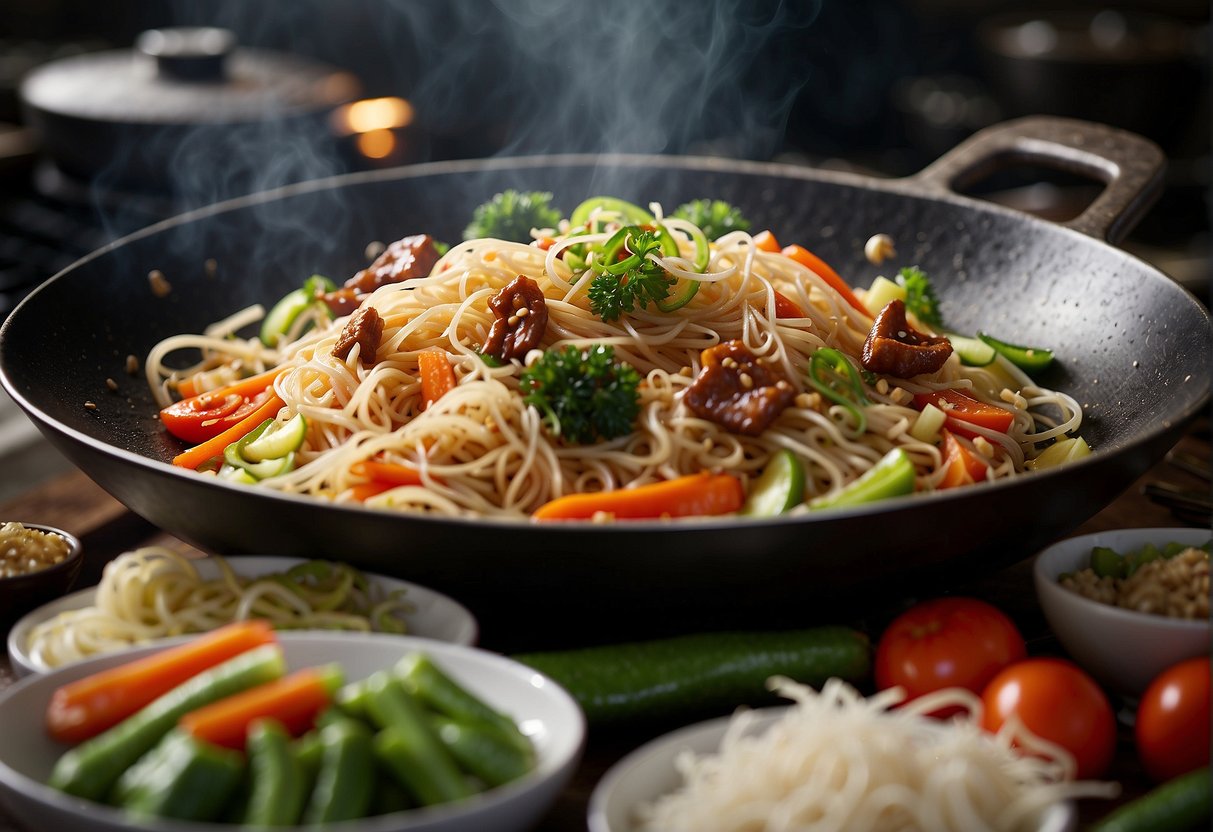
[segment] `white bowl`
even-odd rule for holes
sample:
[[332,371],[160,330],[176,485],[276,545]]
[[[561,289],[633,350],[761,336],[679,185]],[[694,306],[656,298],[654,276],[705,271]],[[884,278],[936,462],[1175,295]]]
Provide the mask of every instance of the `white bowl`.
[[[405,617],[408,634],[463,645],[474,645],[478,637],[478,623],[469,610],[450,597],[422,586],[393,578],[372,573],[364,573],[369,581],[381,586],[385,592],[405,590],[404,600],[412,609]],[[63,597],[31,611],[15,623],[9,632],[7,647],[17,676],[47,672],[52,669],[40,660],[30,655],[28,650],[29,634],[33,627],[61,613],[90,606],[94,603],[96,588],[92,587]],[[251,577],[285,571],[305,561],[295,558],[260,556],[238,556],[224,559],[234,572],[240,576]],[[204,558],[193,562],[204,580],[212,580],[221,576],[216,560]]]
[[[615,764],[598,783],[592,794],[588,809],[589,832],[636,832],[636,808],[674,791],[683,784],[682,777],[674,766],[677,757],[687,751],[703,754],[718,750],[731,718],[723,717],[676,730],[652,741],[632,752]],[[1072,803],[1063,803],[1047,808],[1038,832],[1069,832],[1076,827],[1077,814]],[[787,710],[783,706],[763,710],[749,727],[749,733],[761,733]]]
[[1148,528],[1100,532],[1066,539],[1043,550],[1034,563],[1034,574],[1037,596],[1050,627],[1071,657],[1100,682],[1121,693],[1139,695],[1159,673],[1180,660],[1209,654],[1211,632],[1209,622],[1177,619],[1129,610],[1094,601],[1062,587],[1057,580],[1062,573],[1079,571],[1088,566],[1092,547],[1103,546],[1122,553],[1136,550],[1150,542],[1160,546],[1173,541],[1200,546],[1211,538],[1211,531],[1191,528]]
[[[572,698],[553,681],[528,667],[488,651],[416,637],[375,634],[297,631],[278,633],[290,669],[339,661],[349,682],[391,666],[407,653],[423,650],[454,679],[495,708],[515,719],[537,748],[537,768],[521,779],[461,801],[332,825],[333,832],[457,832],[461,830],[516,832],[533,826],[558,796],[579,762],[585,734],[584,716]],[[88,659],[46,674],[27,677],[0,695],[0,799],[24,829],[72,832],[231,832],[233,825],[162,820],[135,821],[119,809],[64,794],[45,785],[55,762],[67,747],[49,739],[43,726],[43,716],[52,694],[60,685],[162,648],[163,644]]]

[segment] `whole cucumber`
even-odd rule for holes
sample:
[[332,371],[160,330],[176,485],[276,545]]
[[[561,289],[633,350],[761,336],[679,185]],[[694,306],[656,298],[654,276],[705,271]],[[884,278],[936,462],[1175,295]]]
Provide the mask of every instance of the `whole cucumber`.
[[869,674],[871,665],[871,644],[865,635],[845,627],[822,627],[812,629],[776,632],[730,632],[699,634],[651,641],[569,650],[514,655],[515,659],[553,678],[577,700],[591,725],[650,720],[714,712],[728,712],[741,704],[763,704],[774,699],[765,686],[767,678],[779,674],[816,687],[832,676],[858,682]]

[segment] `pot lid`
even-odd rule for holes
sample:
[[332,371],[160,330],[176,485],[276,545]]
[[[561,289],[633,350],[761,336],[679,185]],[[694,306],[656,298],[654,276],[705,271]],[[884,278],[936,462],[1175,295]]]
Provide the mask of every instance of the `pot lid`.
[[136,48],[88,54],[56,61],[34,70],[24,81],[20,90],[27,105],[43,112],[92,121],[128,124],[186,125],[212,123],[245,123],[299,116],[326,110],[354,97],[359,86],[353,75],[334,67],[282,53],[238,47],[232,31],[208,27],[177,27],[145,31],[137,40]]

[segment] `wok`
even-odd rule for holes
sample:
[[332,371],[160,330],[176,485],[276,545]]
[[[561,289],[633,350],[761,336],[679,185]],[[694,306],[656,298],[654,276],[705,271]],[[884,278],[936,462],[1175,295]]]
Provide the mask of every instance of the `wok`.
[[[1128,133],[1084,122],[1034,118],[1004,124],[977,135],[913,177],[888,180],[733,160],[638,156],[558,156],[433,164],[316,181],[215,205],[145,229],[88,256],[41,286],[14,311],[0,332],[0,377],[12,396],[65,455],[132,510],[174,534],[214,552],[333,557],[454,593],[488,617],[602,622],[613,629],[634,622],[774,623],[787,612],[801,621],[821,604],[853,601],[877,585],[902,591],[1008,565],[1073,529],[1110,502],[1169,448],[1209,395],[1210,320],[1202,305],[1162,273],[1111,246],[1145,210],[1159,186],[1163,158],[1154,144]],[[167,462],[181,446],[162,431],[145,381],[124,372],[124,362],[172,333],[192,332],[253,302],[272,302],[315,271],[343,279],[365,264],[365,244],[421,232],[456,241],[474,206],[506,187],[552,191],[565,211],[595,192],[668,205],[709,195],[739,204],[757,227],[812,248],[857,286],[884,270],[863,259],[863,244],[873,232],[889,233],[898,243],[897,265],[919,264],[936,280],[944,317],[958,332],[984,329],[1021,343],[1050,345],[1061,359],[1040,381],[1073,394],[1087,412],[1082,432],[1095,453],[1065,468],[942,494],[914,496],[851,510],[758,522],[727,520],[556,526],[396,515],[237,486],[176,469]],[[960,195],[957,189],[999,167],[1028,162],[1069,168],[1107,183],[1102,195],[1074,221],[1060,226]],[[146,276],[161,269],[173,289],[165,298],[151,293]]]

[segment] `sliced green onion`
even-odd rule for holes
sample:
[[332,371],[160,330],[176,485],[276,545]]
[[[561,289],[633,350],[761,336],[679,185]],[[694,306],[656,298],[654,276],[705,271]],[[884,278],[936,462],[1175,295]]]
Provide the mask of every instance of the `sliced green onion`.
[[576,207],[568,220],[573,227],[584,225],[595,211],[617,214],[629,223],[638,225],[651,224],[655,223],[655,217],[646,210],[634,204],[618,198],[605,196],[598,196],[589,198]]

